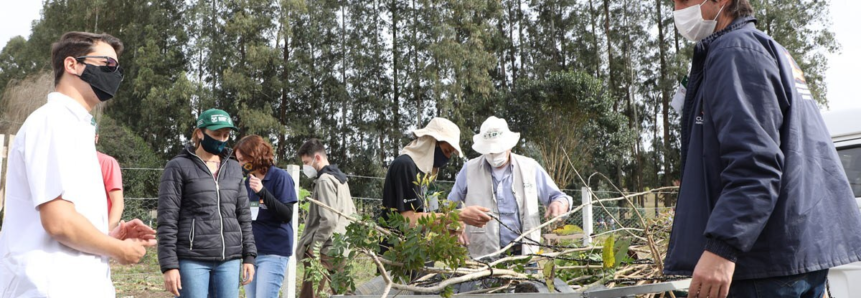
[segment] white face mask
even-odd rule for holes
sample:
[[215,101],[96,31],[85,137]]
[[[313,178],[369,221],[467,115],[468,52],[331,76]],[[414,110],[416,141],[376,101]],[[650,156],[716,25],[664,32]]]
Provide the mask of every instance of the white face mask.
[[303,165],[303,173],[310,179],[315,179],[317,176],[317,170],[313,167],[310,165]]
[[706,20],[702,17],[701,6],[709,0],[705,0],[703,3],[679,10],[674,11],[674,22],[680,34],[687,39],[696,42],[698,42],[703,39],[714,33],[717,23],[717,19],[723,8],[722,6],[714,20]]
[[486,158],[491,165],[495,168],[498,168],[502,166],[506,163],[508,162],[508,152],[503,152],[501,153],[494,153],[488,154]]

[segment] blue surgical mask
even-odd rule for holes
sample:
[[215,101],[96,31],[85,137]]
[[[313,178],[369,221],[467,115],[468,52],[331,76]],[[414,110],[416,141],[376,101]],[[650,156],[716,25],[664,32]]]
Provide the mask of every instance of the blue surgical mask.
[[434,160],[433,167],[436,168],[441,168],[443,167],[449,162],[450,158],[445,155],[440,146],[436,146],[434,153]]
[[204,137],[201,143],[204,150],[209,153],[217,155],[222,153],[225,147],[227,142],[219,141],[211,137],[207,133],[203,133]]

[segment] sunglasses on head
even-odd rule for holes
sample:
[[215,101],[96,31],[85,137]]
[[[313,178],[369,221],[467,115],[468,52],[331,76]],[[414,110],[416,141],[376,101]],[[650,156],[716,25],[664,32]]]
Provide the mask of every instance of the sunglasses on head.
[[105,65],[95,65],[100,67],[102,71],[108,72],[112,72],[119,71],[122,73],[122,69],[119,64],[117,60],[111,57],[107,56],[82,56],[74,58],[80,63],[83,63],[84,60],[88,58],[95,59],[105,59]]

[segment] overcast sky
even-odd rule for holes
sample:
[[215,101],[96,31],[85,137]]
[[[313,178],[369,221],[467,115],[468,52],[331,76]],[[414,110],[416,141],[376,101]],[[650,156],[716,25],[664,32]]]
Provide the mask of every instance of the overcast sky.
[[[861,108],[861,96],[857,90],[851,86],[857,83],[856,78],[860,77],[861,63],[861,34],[853,22],[858,18],[857,13],[861,11],[861,0],[831,0],[831,14],[833,21],[832,29],[843,49],[840,54],[832,54],[828,55],[830,68],[826,74],[826,82],[828,89],[828,96],[831,110],[841,110],[851,108]],[[29,0],[20,1],[6,0],[4,7],[0,12],[0,50],[9,39],[18,35],[29,37],[32,22],[40,17],[40,9],[43,1]]]

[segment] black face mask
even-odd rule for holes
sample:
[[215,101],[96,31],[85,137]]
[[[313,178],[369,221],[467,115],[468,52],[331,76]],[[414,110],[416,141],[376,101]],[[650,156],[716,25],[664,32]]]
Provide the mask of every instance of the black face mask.
[[246,178],[253,170],[254,172],[254,166],[250,163],[246,163],[242,166],[243,174]]
[[208,134],[204,133],[204,137],[201,143],[202,146],[205,151],[212,154],[217,155],[221,154],[225,147],[227,142],[219,141],[211,137]]
[[103,102],[113,98],[117,91],[119,86],[123,79],[123,74],[122,67],[112,72],[106,69],[108,67],[85,64],[86,67],[84,71],[79,77],[82,81],[89,83],[94,92],[98,96],[99,100]]
[[433,167],[436,168],[441,168],[443,167],[449,162],[450,158],[445,155],[442,150],[440,146],[436,146],[434,153],[434,160]]

